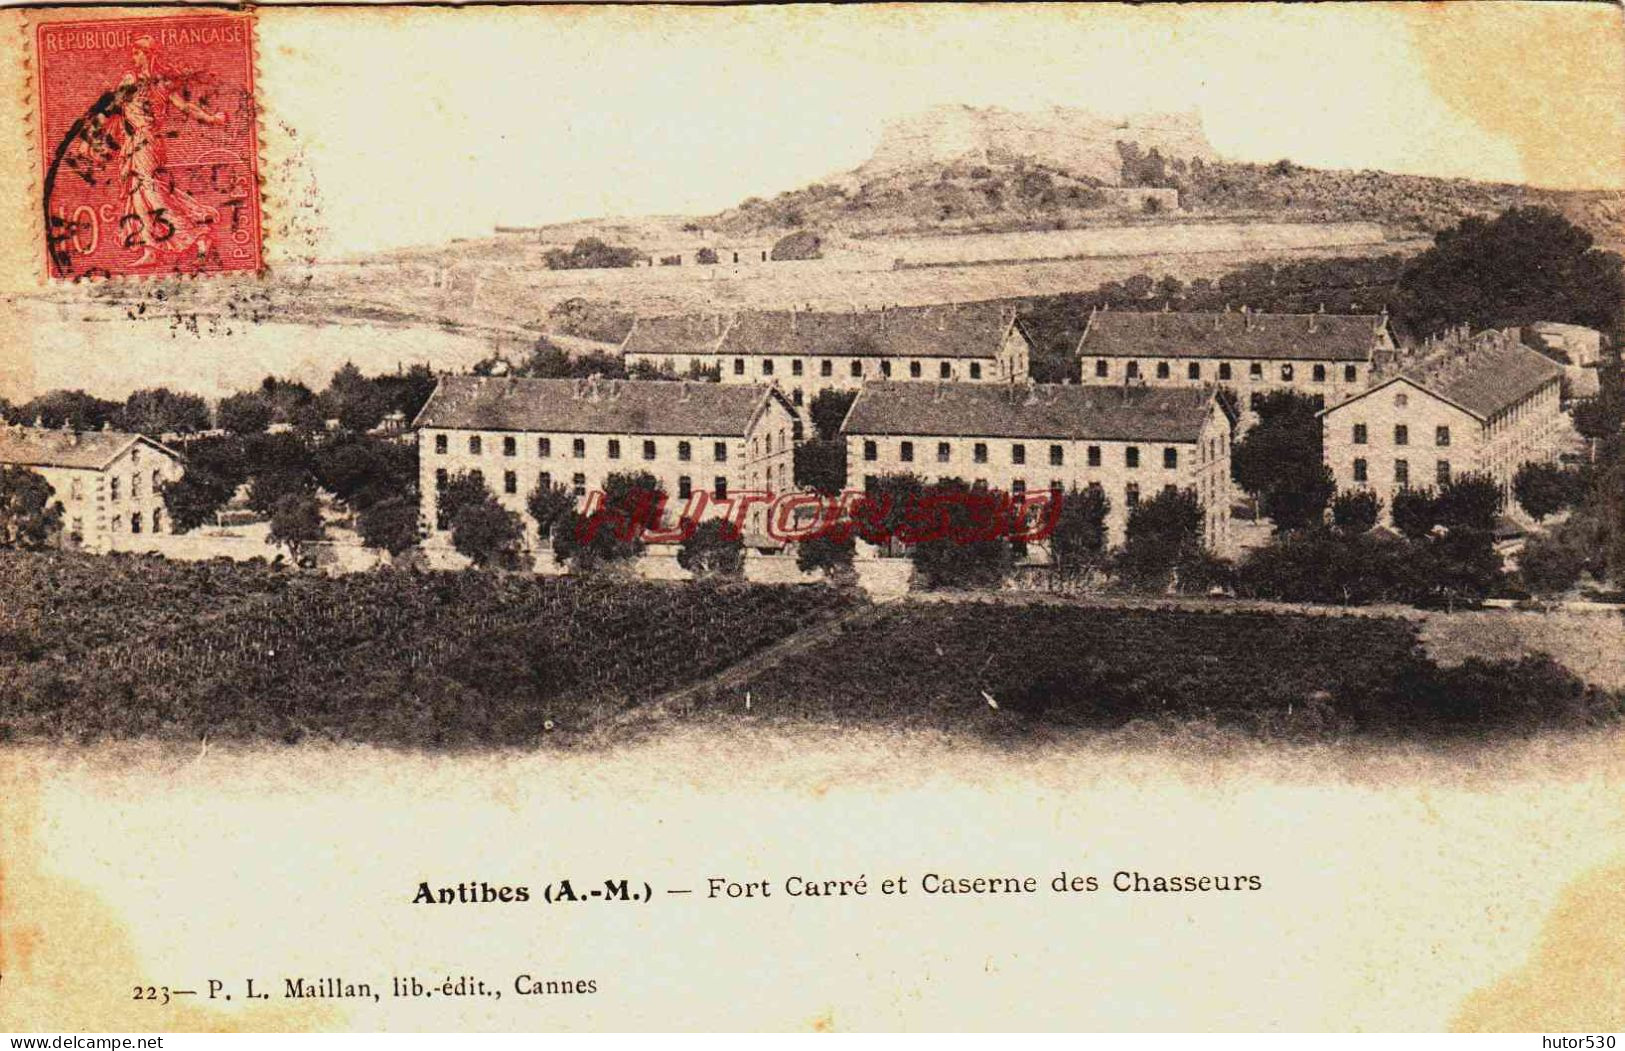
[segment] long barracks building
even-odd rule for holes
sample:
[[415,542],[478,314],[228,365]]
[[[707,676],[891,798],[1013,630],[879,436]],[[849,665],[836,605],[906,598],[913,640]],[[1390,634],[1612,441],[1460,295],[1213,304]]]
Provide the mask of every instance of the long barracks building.
[[996,304],[946,304],[843,312],[755,311],[728,317],[653,317],[636,320],[622,347],[625,365],[665,367],[682,376],[695,366],[718,369],[724,384],[777,384],[798,407],[826,388],[856,390],[867,381],[1009,383],[1028,378],[1033,340],[1011,310]]
[[1175,312],[1092,311],[1076,350],[1083,385],[1144,385],[1156,387],[1227,387],[1237,394],[1244,421],[1259,395],[1284,388],[1321,399],[1323,405],[1335,404],[1370,385],[1375,369],[1395,354],[1395,343],[1386,315],[1270,314],[1241,309],[1237,311]]
[[884,474],[915,474],[928,483],[950,478],[1016,493],[1043,488],[1068,490],[1099,485],[1110,503],[1107,524],[1110,544],[1123,543],[1130,507],[1166,488],[1193,489],[1204,512],[1204,543],[1220,555],[1229,551],[1231,491],[1229,478],[1231,423],[1212,390],[1129,388],[1026,384],[1000,386],[965,383],[917,384],[879,382],[864,385],[841,427],[847,444],[848,488],[865,488]]
[[[565,485],[582,501],[611,474],[646,471],[659,480],[670,499],[684,501],[701,489],[720,499],[742,489],[780,493],[793,488],[793,448],[801,436],[795,414],[781,392],[767,386],[725,385],[705,382],[445,376],[414,421],[419,443],[421,519],[431,538],[445,539],[449,526],[438,505],[438,494],[460,473],[477,473],[504,508],[519,514],[533,543],[536,525],[527,512],[527,496],[539,486]],[[761,532],[762,522],[749,520],[746,528]]]

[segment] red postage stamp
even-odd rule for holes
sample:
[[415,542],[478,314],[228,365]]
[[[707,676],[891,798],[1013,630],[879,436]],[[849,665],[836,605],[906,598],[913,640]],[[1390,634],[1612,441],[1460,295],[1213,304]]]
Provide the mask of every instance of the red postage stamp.
[[251,15],[209,13],[191,16],[93,21],[51,21],[36,28],[37,116],[41,134],[43,230],[48,269],[53,279],[183,275],[260,270],[263,250]]

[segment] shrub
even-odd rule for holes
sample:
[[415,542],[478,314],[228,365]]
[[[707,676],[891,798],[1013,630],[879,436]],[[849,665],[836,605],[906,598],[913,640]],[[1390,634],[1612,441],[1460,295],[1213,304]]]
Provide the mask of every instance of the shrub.
[[1352,490],[1338,494],[1332,503],[1332,516],[1335,527],[1345,533],[1358,534],[1367,532],[1375,526],[1380,516],[1382,502],[1375,492],[1370,490]]
[[677,556],[678,564],[697,578],[711,576],[739,576],[743,571],[744,552],[742,536],[737,528],[726,519],[712,518],[701,523],[680,544]]

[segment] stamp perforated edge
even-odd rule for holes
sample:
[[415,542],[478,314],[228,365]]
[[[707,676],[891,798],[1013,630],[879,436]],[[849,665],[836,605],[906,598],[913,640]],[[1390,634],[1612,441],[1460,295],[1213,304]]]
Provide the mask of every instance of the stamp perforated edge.
[[254,5],[232,4],[172,8],[86,7],[27,12],[17,23],[17,53],[23,56],[25,94],[21,130],[26,139],[24,154],[29,160],[28,180],[30,206],[41,199],[48,145],[43,142],[44,127],[37,111],[43,96],[42,71],[35,50],[39,26],[55,22],[96,22],[122,19],[195,18],[204,13],[243,16],[249,28],[249,88],[254,120],[252,145],[259,214],[259,258],[256,270],[195,271],[191,273],[80,275],[69,278],[52,278],[43,239],[46,235],[35,212],[32,236],[40,240],[33,265],[37,287],[46,289],[104,282],[167,284],[182,281],[256,282],[268,276],[274,211],[271,203],[274,197],[266,177],[265,106],[261,95],[259,10]]

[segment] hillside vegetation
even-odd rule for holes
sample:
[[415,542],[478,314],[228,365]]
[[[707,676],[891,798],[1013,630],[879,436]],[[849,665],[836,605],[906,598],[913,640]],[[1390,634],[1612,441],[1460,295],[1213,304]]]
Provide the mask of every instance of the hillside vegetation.
[[1558,210],[1609,247],[1625,244],[1625,193],[1614,191],[1554,191],[1514,185],[1381,172],[1312,169],[1283,161],[1268,165],[1192,160],[1160,164],[1127,182],[1180,189],[1182,212],[1149,215],[1115,206],[1112,190],[1094,179],[1045,164],[1023,161],[922,166],[845,184],[820,183],[765,199],[751,198],[732,209],[698,221],[700,226],[740,237],[803,227],[855,236],[889,233],[1051,228],[1106,223],[1202,218],[1380,222],[1398,233],[1434,233],[1470,215],[1492,215],[1511,207],[1538,204]]

